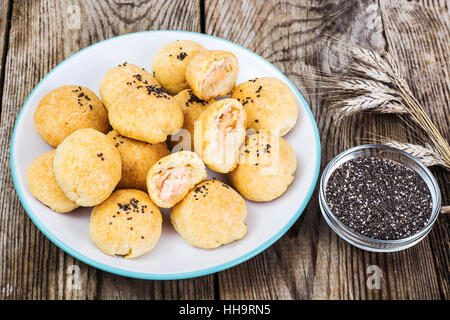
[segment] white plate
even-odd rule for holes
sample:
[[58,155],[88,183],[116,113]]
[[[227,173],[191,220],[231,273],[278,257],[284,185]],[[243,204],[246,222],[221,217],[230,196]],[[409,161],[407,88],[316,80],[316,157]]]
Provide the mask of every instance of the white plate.
[[[44,77],[32,92],[24,104],[16,122],[11,143],[11,170],[16,190],[22,203],[32,220],[47,237],[67,253],[84,262],[98,268],[124,276],[149,279],[180,279],[210,274],[236,265],[256,255],[271,245],[283,235],[298,218],[309,200],[314,189],[318,176],[320,160],[320,143],[317,128],[312,114],[305,100],[293,84],[273,65],[249,50],[225,40],[201,34],[181,31],[150,31],[124,35],[100,42],[84,49],[65,60]],[[259,203],[247,201],[248,215],[246,222],[248,226],[248,235],[243,239],[213,250],[204,250],[190,246],[173,229],[165,211],[162,235],[153,251],[136,259],[127,259],[105,255],[94,245],[89,236],[89,222],[90,208],[81,208],[71,214],[59,214],[52,211],[38,201],[30,194],[26,180],[26,168],[35,157],[51,149],[40,137],[34,127],[33,120],[34,111],[40,99],[48,92],[62,85],[71,84],[86,86],[98,94],[99,85],[104,74],[111,68],[126,61],[150,70],[153,56],[159,48],[168,43],[180,39],[195,40],[206,48],[232,51],[239,58],[240,70],[238,83],[257,77],[268,76],[280,79],[289,84],[296,96],[299,107],[299,120],[295,128],[285,137],[292,145],[296,152],[298,167],[294,182],[283,196],[269,203]]]

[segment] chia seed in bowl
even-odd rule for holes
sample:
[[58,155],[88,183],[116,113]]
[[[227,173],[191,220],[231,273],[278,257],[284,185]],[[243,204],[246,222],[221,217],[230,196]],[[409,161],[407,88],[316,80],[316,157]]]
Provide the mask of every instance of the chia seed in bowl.
[[402,164],[389,159],[370,157],[365,158],[357,158],[346,162],[336,169],[329,178],[326,188],[326,199],[330,208],[341,222],[355,232],[368,237],[376,239],[395,240],[405,238],[414,234],[424,228],[430,217],[432,208],[431,195],[425,182],[416,172]]
[[429,170],[414,157],[400,150],[390,147],[379,145],[363,145],[345,151],[332,160],[324,170],[320,183],[319,201],[324,218],[333,230],[345,240],[356,246],[369,251],[398,251],[409,247],[421,241],[429,232],[438,215],[440,208],[440,192],[436,181]]

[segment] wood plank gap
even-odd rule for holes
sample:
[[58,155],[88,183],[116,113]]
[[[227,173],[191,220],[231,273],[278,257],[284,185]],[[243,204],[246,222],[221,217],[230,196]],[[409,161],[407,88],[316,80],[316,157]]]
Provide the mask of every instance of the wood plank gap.
[[206,29],[205,6],[205,0],[199,0],[200,14],[200,25],[201,33],[205,34],[206,33]]
[[[6,20],[5,31],[3,36],[4,38],[3,49],[2,53],[1,66],[0,71],[1,69],[0,80],[0,97],[4,96],[3,95],[3,91],[5,75],[6,70],[5,72],[6,59],[8,51],[9,45],[9,37],[11,22],[13,2],[13,0],[9,0],[7,3],[7,11]],[[0,102],[0,115],[1,117],[2,106],[1,99]]]

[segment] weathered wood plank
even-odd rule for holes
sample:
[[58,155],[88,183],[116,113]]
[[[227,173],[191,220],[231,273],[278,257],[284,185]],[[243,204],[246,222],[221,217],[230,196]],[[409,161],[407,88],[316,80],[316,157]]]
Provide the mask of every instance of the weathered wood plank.
[[[74,1],[41,1],[27,2],[22,0],[13,3],[9,35],[5,69],[0,126],[0,184],[0,299],[92,299],[96,298],[119,299],[157,298],[162,299],[210,299],[217,295],[221,298],[266,299],[339,298],[362,299],[449,298],[449,217],[441,216],[431,234],[416,247],[394,254],[375,254],[364,252],[347,244],[336,236],[322,219],[317,203],[317,190],[302,217],[279,242],[260,255],[239,266],[212,276],[180,281],[145,281],[120,277],[97,270],[75,260],[48,241],[27,217],[14,191],[9,171],[9,143],[14,122],[21,106],[32,89],[44,75],[65,58],[86,46],[112,36],[135,31],[154,29],[168,29],[201,30],[199,1]],[[408,2],[379,1],[383,12],[383,24],[377,1],[315,1],[211,1],[205,3],[206,33],[217,35],[248,47],[277,65],[306,95],[318,123],[322,144],[322,166],[343,149],[362,143],[376,135],[407,137],[399,121],[391,116],[357,115],[338,128],[334,125],[332,116],[324,111],[321,102],[309,87],[315,84],[304,84],[301,76],[305,66],[313,65],[339,71],[339,54],[330,51],[328,33],[383,51],[386,45],[383,30],[392,41],[391,47],[400,59],[405,75],[421,102],[428,107],[434,120],[449,139],[449,111],[449,14],[446,1]],[[366,285],[366,267],[377,264],[382,270],[382,290],[369,290]],[[6,46],[3,35],[8,29],[8,1],[2,0],[0,27],[0,49]],[[444,202],[449,203],[448,172],[434,169],[440,183]],[[72,290],[73,273],[80,276],[79,287]],[[214,293],[214,277],[218,280],[219,292]]]
[[[384,0],[380,2],[383,15],[384,26],[389,40],[390,48],[397,57],[402,71],[416,96],[426,109],[434,122],[447,140],[450,140],[450,46],[450,21],[449,2],[436,0],[413,2],[401,1],[393,2]],[[449,245],[450,241],[449,232],[450,215],[440,215],[428,239],[430,247],[425,260],[418,263],[433,266],[437,274],[438,286],[443,298],[450,299],[449,286],[450,273],[449,268]],[[433,172],[439,183],[441,190],[443,204],[450,204],[450,172],[440,168],[433,168]],[[425,290],[418,285],[418,290]]]
[[[162,282],[128,279],[97,270],[74,259],[55,246],[38,230],[27,216],[21,205],[13,187],[9,166],[9,145],[15,120],[24,101],[38,81],[55,66],[70,55],[91,44],[116,35],[143,30],[158,29],[179,29],[200,31],[199,5],[198,1],[104,1],[89,0],[81,1],[68,1],[17,1],[13,3],[11,24],[5,70],[5,85],[2,100],[0,149],[1,184],[0,195],[0,299],[92,299],[97,298],[120,299],[130,298],[141,299],[159,298],[174,299],[209,299],[214,297],[213,288],[213,276],[183,281]],[[1,17],[5,16],[2,5]],[[71,281],[78,276],[79,282]],[[0,32],[4,29],[2,20]]]
[[[0,98],[3,89],[4,79],[3,65],[4,65],[5,54],[7,47],[7,43],[9,31],[9,26],[11,10],[11,0],[1,0],[0,3]],[[1,111],[1,104],[0,109]]]
[[[206,1],[206,33],[232,40],[256,52],[275,64],[305,93],[318,123],[322,144],[322,167],[340,151],[378,136],[406,137],[399,120],[391,116],[358,115],[349,119],[340,127],[334,125],[332,116],[324,110],[320,100],[307,87],[315,84],[304,84],[301,76],[306,64],[317,66],[323,69],[338,71],[340,64],[339,55],[330,50],[328,34],[384,52],[385,46],[383,28],[378,1],[254,1],[250,2],[230,1]],[[348,299],[435,298],[443,297],[438,285],[438,279],[431,241],[433,235],[414,248],[396,254],[377,254],[365,252],[349,245],[333,233],[322,218],[318,208],[317,190],[301,218],[284,237],[262,254],[239,266],[219,274],[220,298],[265,299],[277,298],[286,299]],[[371,265],[379,266],[382,272],[382,290],[368,290],[366,268]],[[433,234],[448,233],[441,228],[435,228]],[[442,256],[440,267],[448,268],[448,264]]]

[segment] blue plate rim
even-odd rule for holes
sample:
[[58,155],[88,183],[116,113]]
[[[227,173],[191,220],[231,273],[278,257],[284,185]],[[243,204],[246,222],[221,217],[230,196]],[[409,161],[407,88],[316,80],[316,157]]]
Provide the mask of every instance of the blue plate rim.
[[[279,238],[285,234],[300,216],[308,204],[317,183],[320,168],[321,158],[321,147],[319,134],[316,122],[309,106],[301,93],[293,83],[277,68],[271,63],[259,55],[248,49],[231,41],[213,36],[195,32],[179,30],[148,30],[120,35],[100,41],[84,48],[65,59],[44,76],[34,88],[25,101],[21,109],[15,122],[10,145],[10,165],[14,186],[20,200],[28,215],[36,226],[43,232],[45,236],[61,249],[73,257],[91,266],[101,270],[126,277],[151,280],[168,280],[185,279],[203,276],[215,273],[235,266],[244,262],[262,252],[276,242]],[[14,144],[17,125],[21,118],[24,107],[35,91],[48,76],[59,67],[80,53],[92,47],[117,38],[144,33],[155,33],[158,32],[169,32],[187,34],[210,38],[230,44],[248,52],[281,74],[286,82],[294,88],[305,108],[309,117],[312,122],[316,141],[316,152],[317,158],[313,180],[310,186],[307,194],[299,208],[295,214],[283,228],[268,240],[256,248],[241,256],[225,263],[212,267],[190,272],[169,274],[154,274],[130,271],[108,265],[97,261],[88,257],[62,242],[47,229],[34,214],[30,207],[26,201],[21,189],[18,186],[17,168],[15,167],[14,150]]]

